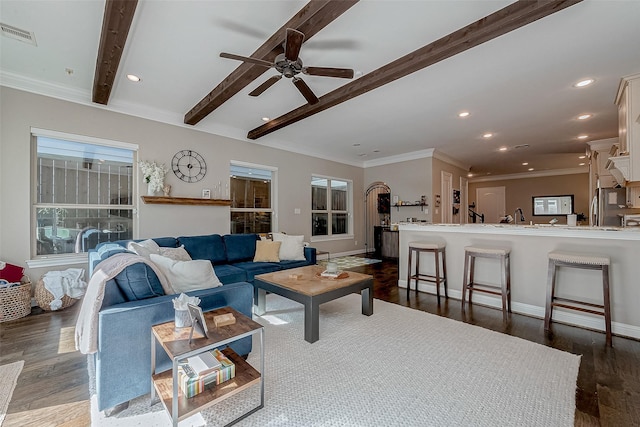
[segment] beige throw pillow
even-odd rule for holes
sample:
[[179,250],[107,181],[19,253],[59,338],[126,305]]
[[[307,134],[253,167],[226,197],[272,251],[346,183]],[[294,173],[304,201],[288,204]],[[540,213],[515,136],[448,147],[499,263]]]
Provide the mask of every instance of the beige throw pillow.
[[265,240],[261,240],[256,242],[256,250],[253,262],[280,262],[279,251],[281,246],[281,242],[277,242]]
[[223,285],[215,274],[211,261],[205,260],[177,261],[161,255],[151,254],[150,257],[151,261],[164,273],[175,293],[184,293],[195,290],[217,287]]
[[184,249],[184,245],[179,246],[181,247],[176,248],[164,247],[160,247],[158,254],[169,258],[174,260],[181,261],[191,261],[192,259],[188,252]]

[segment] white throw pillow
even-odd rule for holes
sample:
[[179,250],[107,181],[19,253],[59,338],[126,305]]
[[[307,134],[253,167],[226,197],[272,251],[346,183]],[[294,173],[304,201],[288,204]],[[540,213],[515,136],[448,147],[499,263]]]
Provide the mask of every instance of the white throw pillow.
[[140,242],[128,242],[127,249],[137,254],[137,255],[149,258],[150,254],[158,254],[160,249],[159,245],[152,239],[148,239]]
[[164,273],[175,293],[184,293],[195,290],[217,287],[223,285],[215,274],[211,262],[207,260],[199,260],[183,261],[173,260],[167,257],[151,253],[150,258],[163,273]]
[[160,247],[158,254],[169,258],[174,260],[181,261],[191,261],[192,259],[191,257],[184,247],[184,245],[179,246],[181,247],[176,248],[164,247]]
[[281,242],[279,253],[280,260],[305,260],[304,251],[304,235],[296,236],[279,233],[273,233],[273,240]]

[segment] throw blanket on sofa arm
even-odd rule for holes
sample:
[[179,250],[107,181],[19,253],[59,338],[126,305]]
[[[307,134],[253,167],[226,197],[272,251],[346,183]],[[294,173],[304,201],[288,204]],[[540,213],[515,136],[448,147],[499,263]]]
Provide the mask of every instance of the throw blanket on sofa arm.
[[144,257],[133,254],[125,253],[121,253],[112,256],[102,261],[97,265],[93,274],[88,284],[86,292],[76,324],[75,335],[75,341],[76,349],[85,354],[92,354],[97,352],[98,342],[98,314],[102,305],[106,283],[115,277],[128,266],[137,263],[143,263],[147,265],[155,272],[159,279],[165,294],[174,294],[173,290],[166,277],[150,260]]

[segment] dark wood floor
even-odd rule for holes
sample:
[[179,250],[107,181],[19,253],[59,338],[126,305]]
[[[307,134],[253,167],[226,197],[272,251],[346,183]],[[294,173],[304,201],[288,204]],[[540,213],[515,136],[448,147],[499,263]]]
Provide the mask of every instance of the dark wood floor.
[[[398,267],[394,260],[386,260],[381,263],[360,267],[353,270],[375,275],[375,298],[476,325],[525,339],[582,356],[578,379],[576,426],[640,426],[640,341],[614,337],[613,348],[605,348],[605,334],[553,323],[554,335],[549,337],[543,332],[543,320],[515,314],[504,324],[500,310],[475,305],[468,309],[465,317],[461,312],[459,300],[450,299],[438,307],[435,296],[412,291],[408,302],[405,289],[397,288]],[[90,422],[90,407],[88,399],[88,380],[85,356],[74,350],[74,326],[79,304],[57,313],[43,313],[38,309],[31,315],[19,320],[0,324],[0,365],[23,359],[26,364],[18,380],[3,427],[22,426],[88,426]]]

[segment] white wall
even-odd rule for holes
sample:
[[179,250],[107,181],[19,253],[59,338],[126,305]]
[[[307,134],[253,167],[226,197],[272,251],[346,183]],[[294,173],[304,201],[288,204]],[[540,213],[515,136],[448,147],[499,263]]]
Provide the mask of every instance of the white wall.
[[[394,196],[398,196],[400,200],[412,203],[419,201],[422,195],[427,195],[431,205],[432,183],[432,158],[428,157],[418,159],[405,161],[397,163],[377,166],[366,168],[364,172],[364,176],[365,188],[374,181],[382,181],[391,187],[392,201]],[[419,207],[403,207],[399,208],[391,207],[391,222],[405,221],[407,217],[413,218],[414,217],[419,220],[431,221],[431,210],[427,211],[423,210]]]
[[[202,188],[212,188],[219,182],[228,183],[230,161],[235,160],[278,167],[278,228],[290,234],[304,234],[306,241],[310,239],[311,194],[310,187],[311,174],[319,174],[353,180],[355,239],[317,242],[313,246],[336,253],[364,250],[363,230],[364,206],[361,196],[364,192],[362,168],[288,152],[255,144],[201,132],[194,128],[174,126],[109,111],[99,106],[86,106],[3,87],[0,89],[0,260],[24,266],[30,256],[31,204],[30,131],[31,127],[130,143],[139,144],[139,159],[156,161],[169,164],[174,154],[181,149],[192,149],[200,153],[207,161],[207,175],[199,183],[184,183],[169,172],[166,182],[172,186],[172,195],[180,197],[200,197]],[[226,234],[230,231],[229,207],[156,205],[147,205],[139,201],[138,237],[193,235],[212,233]],[[40,277],[40,270],[31,273],[32,279]],[[300,208],[301,214],[294,214],[294,208]],[[138,183],[144,193],[141,178]]]

